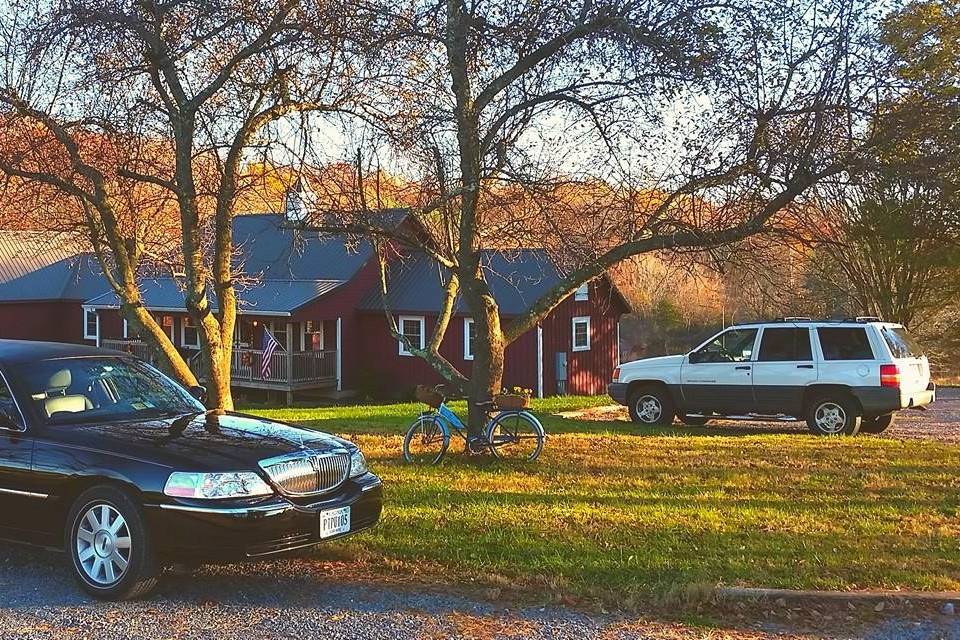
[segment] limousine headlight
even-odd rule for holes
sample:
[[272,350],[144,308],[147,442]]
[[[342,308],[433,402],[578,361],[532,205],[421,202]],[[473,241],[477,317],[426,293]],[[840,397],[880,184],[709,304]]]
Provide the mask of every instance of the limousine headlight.
[[356,477],[364,474],[369,471],[365,458],[360,450],[358,449],[351,454],[351,466],[350,477]]
[[172,497],[206,499],[221,499],[260,496],[273,494],[273,490],[257,473],[249,472],[202,473],[174,472],[169,476],[164,489],[164,494]]

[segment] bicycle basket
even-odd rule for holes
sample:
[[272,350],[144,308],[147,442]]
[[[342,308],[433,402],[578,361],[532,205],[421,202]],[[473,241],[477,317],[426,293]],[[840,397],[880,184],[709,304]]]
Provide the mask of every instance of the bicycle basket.
[[529,405],[530,397],[525,394],[500,394],[495,397],[495,403],[498,408],[506,410],[521,410],[527,408]]
[[415,390],[415,396],[417,400],[434,408],[438,408],[444,401],[444,396],[434,389],[423,385],[418,385]]

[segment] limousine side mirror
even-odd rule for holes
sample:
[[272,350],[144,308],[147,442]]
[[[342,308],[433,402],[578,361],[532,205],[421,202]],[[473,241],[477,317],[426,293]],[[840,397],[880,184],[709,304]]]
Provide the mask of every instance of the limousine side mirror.
[[199,385],[193,385],[188,388],[189,393],[196,399],[201,402],[205,403],[207,398],[207,391],[206,387]]

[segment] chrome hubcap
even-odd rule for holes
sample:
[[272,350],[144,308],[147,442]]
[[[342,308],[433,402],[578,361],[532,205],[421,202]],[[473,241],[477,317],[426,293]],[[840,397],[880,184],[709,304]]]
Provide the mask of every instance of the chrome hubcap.
[[846,415],[844,409],[836,403],[830,402],[826,402],[818,405],[815,415],[815,420],[818,427],[824,432],[830,434],[838,434],[843,431],[846,420]]
[[78,563],[86,578],[99,585],[110,585],[120,580],[126,572],[129,563],[131,551],[131,535],[125,519],[115,508],[106,504],[99,504],[88,509],[81,519],[76,534],[76,551]]
[[663,412],[661,403],[656,397],[649,395],[645,395],[638,399],[636,406],[636,412],[642,422],[648,423],[652,423],[658,420]]

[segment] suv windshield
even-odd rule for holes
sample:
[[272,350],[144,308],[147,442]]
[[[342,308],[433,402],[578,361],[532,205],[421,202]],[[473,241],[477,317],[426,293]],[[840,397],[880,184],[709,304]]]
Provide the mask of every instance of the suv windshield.
[[894,358],[918,358],[923,356],[923,349],[915,339],[902,327],[885,327],[880,331]]
[[206,409],[184,389],[149,365],[132,359],[105,356],[46,360],[30,364],[20,377],[38,413],[50,424],[74,423],[95,420],[109,421],[173,416],[201,412]]

